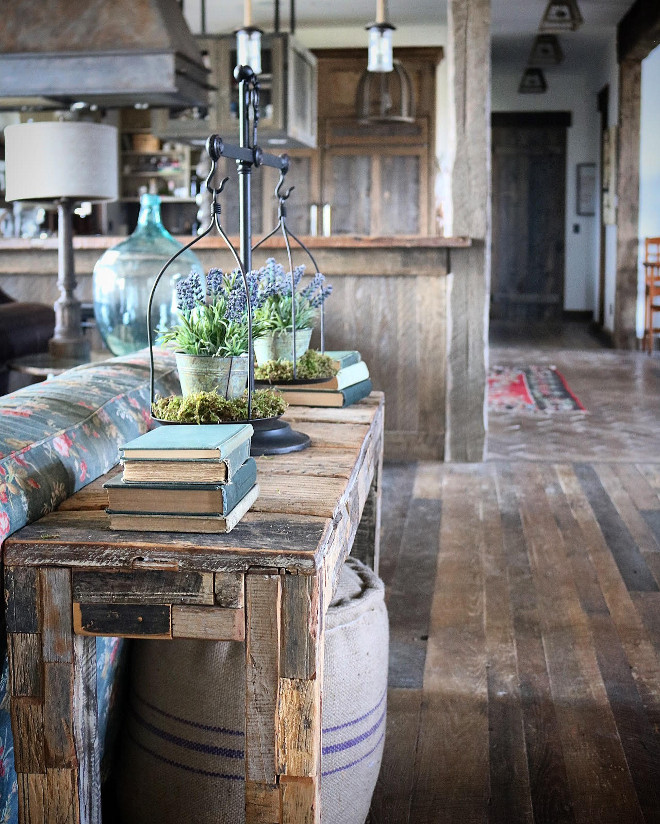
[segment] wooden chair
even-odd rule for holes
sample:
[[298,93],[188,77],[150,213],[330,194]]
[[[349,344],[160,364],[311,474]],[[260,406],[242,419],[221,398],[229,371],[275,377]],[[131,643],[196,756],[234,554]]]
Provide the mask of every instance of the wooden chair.
[[[653,350],[653,340],[655,334],[660,334],[660,237],[647,237],[645,241],[645,254],[643,263],[645,271],[645,319],[643,343],[643,347],[650,355]],[[658,319],[654,321],[654,315]]]

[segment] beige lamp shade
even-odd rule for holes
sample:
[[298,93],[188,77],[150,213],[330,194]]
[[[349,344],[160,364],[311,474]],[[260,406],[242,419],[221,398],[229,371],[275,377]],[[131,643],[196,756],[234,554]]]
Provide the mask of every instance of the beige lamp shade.
[[6,200],[53,200],[66,198],[76,201],[116,200],[118,196],[118,172],[117,161],[118,141],[117,130],[114,126],[85,122],[38,122],[10,125],[5,128]]

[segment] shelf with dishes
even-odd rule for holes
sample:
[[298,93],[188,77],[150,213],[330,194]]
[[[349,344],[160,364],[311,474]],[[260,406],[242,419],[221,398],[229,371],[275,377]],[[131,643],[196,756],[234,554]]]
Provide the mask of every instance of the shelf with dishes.
[[138,149],[129,149],[121,151],[121,172],[120,187],[122,200],[139,198],[140,194],[147,192],[160,195],[162,199],[183,200],[191,200],[191,177],[190,146],[171,144],[166,147],[146,150]]

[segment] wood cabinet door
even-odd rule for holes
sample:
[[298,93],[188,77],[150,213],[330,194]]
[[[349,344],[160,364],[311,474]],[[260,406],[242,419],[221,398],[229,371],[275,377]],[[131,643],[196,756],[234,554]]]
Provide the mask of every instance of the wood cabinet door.
[[428,223],[427,212],[427,177],[423,172],[426,161],[426,152],[424,148],[408,146],[382,148],[375,152],[370,152],[361,147],[346,147],[329,149],[325,153],[323,181],[323,201],[332,205],[332,234],[385,235],[411,235],[424,234]]

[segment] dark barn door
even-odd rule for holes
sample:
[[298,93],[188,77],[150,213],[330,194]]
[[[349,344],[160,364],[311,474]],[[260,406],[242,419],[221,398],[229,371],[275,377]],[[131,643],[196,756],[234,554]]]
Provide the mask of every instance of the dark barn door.
[[497,113],[493,115],[492,146],[493,221],[492,256],[491,317],[495,320],[526,322],[556,320],[562,316],[564,287],[566,130],[570,122],[570,114],[560,113]]

